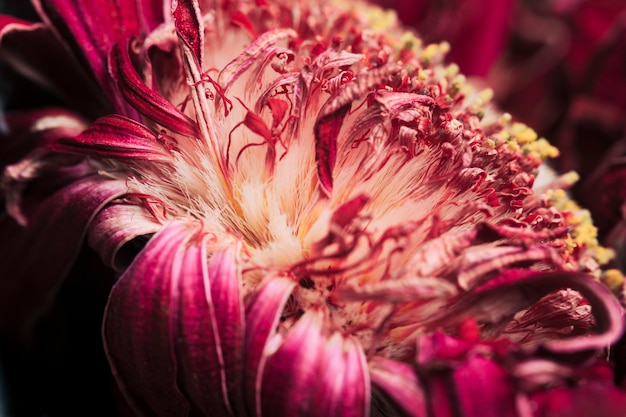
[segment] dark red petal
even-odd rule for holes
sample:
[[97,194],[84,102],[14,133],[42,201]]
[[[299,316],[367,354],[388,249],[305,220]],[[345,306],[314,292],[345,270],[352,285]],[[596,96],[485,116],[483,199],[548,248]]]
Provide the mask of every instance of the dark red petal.
[[244,390],[246,403],[250,416],[261,416],[261,404],[260,400],[261,390],[261,379],[266,360],[265,350],[269,339],[274,334],[283,308],[296,284],[293,280],[283,277],[270,277],[261,287],[247,304],[246,309],[246,334],[245,347],[246,348]]
[[171,309],[176,300],[172,295],[173,285],[179,282],[187,264],[196,272],[194,260],[185,257],[186,245],[193,231],[192,225],[182,222],[175,222],[169,224],[154,236],[133,262],[113,288],[105,312],[103,331],[106,352],[114,375],[129,404],[139,415],[152,416],[187,416],[189,405],[177,386],[178,372],[174,351],[175,323],[171,323]]
[[123,39],[144,35],[164,21],[164,3],[160,0],[97,0],[93,1],[71,0],[34,0],[34,4],[42,18],[54,28],[68,45],[73,49],[75,56],[84,58],[93,71],[96,78],[111,100],[115,100],[116,93],[113,86],[110,82],[107,69],[107,58],[111,49],[115,43]]
[[199,136],[197,124],[168,101],[146,85],[137,72],[132,63],[129,53],[129,42],[121,42],[114,45],[110,55],[109,68],[111,75],[118,85],[119,92],[125,100],[141,114],[165,128],[184,135],[195,137]]
[[333,172],[337,154],[337,139],[344,119],[351,107],[351,102],[328,114],[321,118],[316,122],[314,130],[316,145],[316,158],[318,178],[323,192],[327,195],[331,194],[333,186]]
[[166,163],[172,160],[171,156],[161,143],[157,139],[157,135],[141,124],[131,119],[117,115],[110,115],[101,118],[96,121],[80,134],[74,137],[62,139],[50,145],[50,149],[55,151],[102,158],[109,158],[127,161],[136,161],[140,163],[144,161]]
[[36,204],[31,202],[29,209],[24,212],[29,224],[23,228],[5,214],[0,220],[0,268],[3,272],[3,278],[0,282],[0,326],[13,334],[19,331],[27,331],[33,320],[41,313],[47,309],[79,250],[87,228],[95,214],[107,203],[125,193],[127,187],[123,181],[112,181],[98,175],[91,175],[73,181],[38,200]]
[[202,18],[197,0],[178,0],[175,8],[173,12],[173,16],[176,30],[180,39],[189,47],[197,61],[199,67],[201,70],[203,66],[204,40],[204,29],[202,23]]
[[[221,313],[221,306],[215,303],[211,290],[211,280],[240,280],[234,273],[233,264],[237,262],[232,249],[214,255],[209,266],[207,267],[206,241],[200,240],[199,245],[193,244],[186,249],[180,262],[182,273],[173,274],[172,326],[176,355],[180,366],[179,371],[181,388],[187,394],[195,409],[202,415],[228,416],[233,414],[229,398],[229,390],[233,384],[228,384],[226,367],[234,365],[226,362],[233,351],[239,355],[242,349],[240,337],[233,343],[219,334],[220,328],[217,318]],[[235,316],[231,317],[234,323],[241,320],[236,316],[238,312],[234,309]],[[223,267],[217,265],[225,263],[230,264]]]
[[425,394],[414,368],[406,364],[383,358],[376,357],[369,363],[370,374],[373,386],[377,388],[379,393],[383,395],[396,407],[403,412],[403,415],[414,417],[427,416],[427,410]]
[[110,105],[103,96],[100,89],[92,77],[81,66],[79,62],[54,34],[50,28],[39,23],[35,24],[26,22],[7,16],[0,16],[0,56],[18,72],[51,91],[83,114],[92,117],[96,117],[109,110]]

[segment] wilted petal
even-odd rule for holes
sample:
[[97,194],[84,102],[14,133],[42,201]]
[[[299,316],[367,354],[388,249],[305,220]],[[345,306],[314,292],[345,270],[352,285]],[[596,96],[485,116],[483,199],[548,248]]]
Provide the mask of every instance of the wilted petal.
[[165,128],[184,135],[195,137],[199,135],[197,124],[154,90],[150,89],[140,77],[133,65],[129,52],[129,42],[122,41],[112,46],[109,61],[109,69],[112,77],[117,84],[120,93],[128,103],[144,116]]
[[623,310],[619,302],[606,286],[587,275],[569,272],[538,272],[522,270],[511,270],[462,296],[439,317],[435,318],[432,324],[443,325],[459,321],[468,317],[473,317],[480,322],[493,324],[498,326],[505,324],[519,311],[526,309],[546,295],[558,290],[570,288],[580,292],[590,304],[596,321],[595,334],[559,340],[549,340],[544,343],[545,348],[562,353],[601,349],[608,346],[619,338],[623,330]]
[[172,296],[173,285],[178,282],[188,266],[192,272],[198,272],[193,257],[186,257],[185,252],[190,230],[194,225],[179,221],[168,225],[155,235],[122,276],[112,290],[105,314],[103,329],[105,348],[111,367],[121,389],[130,405],[139,415],[152,416],[187,416],[189,405],[177,386],[178,373],[173,340],[176,330],[172,321],[171,310],[177,300]]
[[171,156],[161,143],[157,139],[157,135],[138,122],[123,116],[111,115],[99,119],[89,126],[85,131],[74,137],[62,139],[50,145],[50,149],[59,152],[104,158],[109,158],[134,162],[150,161],[160,163],[171,162]]
[[98,175],[89,175],[69,183],[31,205],[24,213],[28,221],[28,227],[24,228],[6,215],[0,220],[0,267],[3,272],[3,278],[0,282],[0,326],[12,333],[28,330],[33,320],[49,307],[62,281],[79,251],[87,228],[95,214],[110,201],[125,193],[126,189],[124,182],[110,180]]

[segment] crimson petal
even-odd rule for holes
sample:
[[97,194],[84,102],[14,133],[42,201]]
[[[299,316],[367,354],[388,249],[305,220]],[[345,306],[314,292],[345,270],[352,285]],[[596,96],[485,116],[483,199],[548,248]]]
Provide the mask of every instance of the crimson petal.
[[160,0],[101,0],[93,1],[71,0],[34,0],[34,5],[44,20],[56,29],[65,42],[74,50],[75,56],[83,56],[91,68],[96,78],[111,100],[115,101],[116,94],[108,76],[106,63],[109,52],[115,43],[125,38],[139,36],[147,33],[164,21],[164,3]]
[[204,28],[202,26],[202,18],[197,0],[178,0],[174,9],[173,14],[176,30],[179,36],[187,45],[191,50],[197,61],[199,68],[202,69],[203,63]]
[[193,260],[185,257],[186,246],[190,232],[191,224],[179,221],[169,224],[154,236],[122,276],[113,288],[105,312],[103,331],[106,352],[114,375],[130,406],[140,415],[155,416],[187,416],[189,405],[177,386],[178,370],[174,355],[173,337],[176,331],[171,324],[170,310],[176,300],[172,295],[172,288],[180,279],[185,267],[194,268]]
[[85,232],[93,217],[105,204],[126,192],[126,184],[121,181],[112,181],[98,175],[90,175],[71,182],[38,201],[25,211],[28,227],[21,227],[11,218],[5,215],[0,221],[0,268],[5,274],[0,283],[0,326],[18,337],[24,335],[16,333],[27,331],[33,320],[49,307],[54,295],[80,249]]
[[111,115],[100,118],[80,134],[74,137],[61,139],[50,145],[50,149],[60,152],[85,155],[87,156],[140,162],[146,161],[166,163],[171,161],[171,156],[158,140],[156,135],[150,130],[134,120],[118,115]]
[[116,43],[112,48],[109,63],[109,68],[111,75],[118,85],[120,93],[129,104],[147,118],[168,129],[181,134],[193,137],[199,137],[199,132],[197,124],[168,101],[146,85],[137,72],[132,63],[129,51],[129,41]]

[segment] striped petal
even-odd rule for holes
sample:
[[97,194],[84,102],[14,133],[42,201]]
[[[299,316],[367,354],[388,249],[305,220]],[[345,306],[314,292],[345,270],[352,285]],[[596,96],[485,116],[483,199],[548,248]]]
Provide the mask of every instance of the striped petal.
[[105,312],[103,331],[106,352],[114,375],[129,404],[138,415],[149,416],[186,416],[190,406],[177,385],[178,373],[173,341],[176,331],[171,323],[171,308],[177,304],[172,296],[172,286],[180,281],[185,268],[189,266],[191,273],[198,272],[194,259],[185,256],[186,246],[192,231],[189,223],[178,221],[168,225],[155,235],[122,276],[112,290]]

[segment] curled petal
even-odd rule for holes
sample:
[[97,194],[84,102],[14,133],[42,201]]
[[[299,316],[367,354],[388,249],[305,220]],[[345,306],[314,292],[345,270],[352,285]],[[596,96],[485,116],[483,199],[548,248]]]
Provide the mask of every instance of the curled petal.
[[75,137],[62,139],[50,145],[50,149],[59,152],[84,155],[94,157],[115,159],[129,161],[146,161],[166,163],[171,161],[171,156],[159,141],[153,132],[134,120],[118,115],[109,115],[99,119],[92,124],[83,132]]
[[171,322],[171,306],[176,300],[172,295],[173,284],[178,282],[186,267],[195,268],[194,259],[185,256],[190,224],[180,221],[169,224],[154,236],[125,272],[113,288],[105,312],[103,331],[106,352],[114,375],[129,404],[138,415],[155,416],[186,416],[190,406],[177,385],[178,371],[174,353],[173,339],[176,330]]
[[165,128],[187,136],[196,137],[200,134],[196,123],[179,110],[175,106],[146,85],[137,72],[132,63],[129,51],[129,42],[121,42],[115,44],[112,48],[109,61],[109,70],[112,77],[118,85],[119,91],[126,101],[144,116]]
[[151,235],[157,232],[162,226],[141,206],[129,204],[111,204],[98,213],[94,219],[89,231],[89,243],[101,256],[105,264],[110,266],[117,271],[121,271],[130,264],[135,254],[125,254],[124,245],[139,237]]
[[54,296],[80,249],[86,230],[95,214],[110,201],[125,193],[126,189],[124,182],[111,181],[98,175],[90,175],[76,180],[37,200],[37,204],[32,204],[25,213],[28,223],[28,227],[19,226],[14,220],[6,215],[0,219],[0,268],[4,271],[3,278],[0,282],[0,326],[12,333],[26,331],[34,319],[48,308]]
[[565,353],[604,348],[617,340],[622,333],[624,325],[623,310],[620,304],[607,287],[590,276],[584,274],[569,272],[539,272],[523,270],[512,270],[503,274],[459,298],[439,316],[429,323],[437,326],[450,324],[471,316],[478,321],[500,325],[511,319],[515,313],[529,307],[546,295],[558,290],[570,288],[580,292],[590,304],[596,323],[596,334],[544,342],[543,346],[552,351]]

